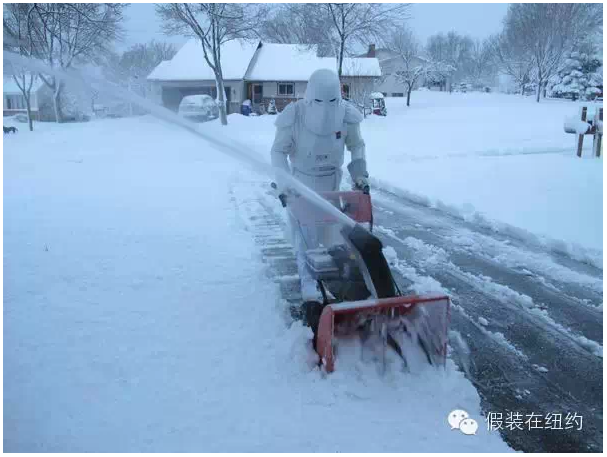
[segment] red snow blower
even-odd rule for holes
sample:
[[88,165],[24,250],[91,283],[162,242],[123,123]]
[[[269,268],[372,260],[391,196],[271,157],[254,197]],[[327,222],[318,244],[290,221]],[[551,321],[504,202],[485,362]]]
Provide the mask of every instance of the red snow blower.
[[[323,238],[328,246],[319,245],[306,251],[306,266],[316,280],[323,297],[323,303],[305,310],[307,323],[313,329],[315,337],[314,343],[321,362],[327,372],[333,372],[339,355],[339,342],[357,336],[363,345],[373,341],[374,351],[385,368],[387,351],[393,351],[408,369],[413,366],[413,359],[425,361],[435,366],[445,366],[450,299],[446,296],[406,296],[401,293],[383,254],[381,241],[372,234],[373,222],[371,198],[368,192],[358,191],[320,193],[321,195],[357,223],[352,227],[347,227],[333,216],[319,210],[312,204],[296,194],[281,197],[281,201],[300,224],[305,221],[309,230],[310,225],[326,234]],[[331,236],[326,236],[327,230],[333,230]]]

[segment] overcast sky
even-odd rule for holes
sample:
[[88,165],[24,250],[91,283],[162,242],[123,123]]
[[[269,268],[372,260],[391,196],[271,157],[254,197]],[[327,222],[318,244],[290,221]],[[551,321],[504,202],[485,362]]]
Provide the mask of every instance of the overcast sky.
[[[484,38],[499,30],[507,9],[507,3],[485,3],[481,4],[463,3],[458,4],[448,3],[441,4],[413,4],[411,11],[412,17],[409,24],[423,44],[429,36],[435,33],[453,30],[470,35],[474,38]],[[150,3],[132,3],[126,13],[127,18],[126,25],[127,36],[120,47],[123,50],[134,44],[148,41],[154,39],[180,44],[186,40],[182,37],[167,37],[162,33],[159,21],[155,13],[154,4]]]

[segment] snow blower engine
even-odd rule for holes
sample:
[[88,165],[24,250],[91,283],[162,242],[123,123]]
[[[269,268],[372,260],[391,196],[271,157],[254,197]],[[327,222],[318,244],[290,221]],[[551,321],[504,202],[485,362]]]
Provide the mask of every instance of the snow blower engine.
[[320,193],[321,195],[357,223],[352,227],[346,226],[331,215],[318,210],[314,205],[296,194],[281,198],[282,203],[296,220],[315,225],[314,230],[332,230],[331,245],[315,247],[306,251],[306,266],[318,283],[324,302],[316,311],[307,310],[305,319],[314,332],[314,346],[326,371],[334,372],[340,341],[359,338],[363,348],[369,342],[373,342],[373,352],[377,354],[385,371],[387,354],[390,350],[403,362],[406,369],[410,369],[416,364],[426,362],[434,366],[445,367],[450,299],[446,296],[431,296],[403,295],[396,284],[387,261],[384,256],[382,242],[372,233],[373,221],[371,198],[368,192],[358,191]]

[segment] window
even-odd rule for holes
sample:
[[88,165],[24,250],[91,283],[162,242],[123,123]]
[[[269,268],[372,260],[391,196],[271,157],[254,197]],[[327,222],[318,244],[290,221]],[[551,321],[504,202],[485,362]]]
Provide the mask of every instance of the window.
[[21,109],[25,109],[26,106],[25,101],[23,95],[7,95],[6,97],[6,101],[7,109],[11,110]]
[[402,93],[392,93],[392,97],[402,97],[405,95]]
[[278,83],[278,95],[281,96],[291,96],[291,98],[294,94],[294,83]]
[[350,88],[348,84],[342,84],[342,97],[346,99],[349,99],[350,97]]

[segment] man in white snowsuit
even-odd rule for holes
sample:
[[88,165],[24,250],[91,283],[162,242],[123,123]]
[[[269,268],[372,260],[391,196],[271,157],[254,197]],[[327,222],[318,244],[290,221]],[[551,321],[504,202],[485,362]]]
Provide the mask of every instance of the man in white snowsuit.
[[[315,71],[310,77],[304,99],[288,105],[276,120],[275,124],[277,128],[271,154],[273,166],[283,169],[316,192],[335,191],[339,190],[342,176],[342,168],[344,161],[344,145],[351,152],[351,160],[348,169],[355,186],[360,189],[368,188],[368,176],[365,157],[365,144],[361,136],[360,123],[363,119],[362,114],[350,103],[342,100],[340,80],[335,72],[323,69]],[[297,256],[297,262],[301,285],[303,302],[322,302],[322,296],[315,281],[306,267],[305,254],[306,249],[316,248],[323,240],[323,236],[305,220],[295,220],[291,217],[291,228]],[[278,178],[279,192],[286,192]]]

